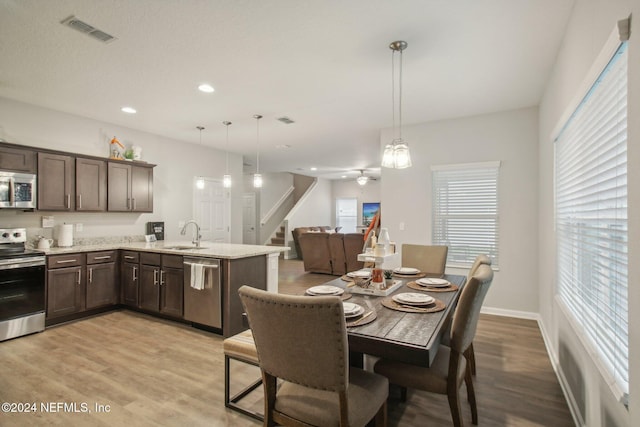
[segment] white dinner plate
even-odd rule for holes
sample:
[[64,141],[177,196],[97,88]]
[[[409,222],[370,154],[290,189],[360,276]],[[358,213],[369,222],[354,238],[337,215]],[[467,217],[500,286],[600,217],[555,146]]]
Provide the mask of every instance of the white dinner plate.
[[353,303],[343,302],[343,306],[344,310],[345,318],[351,318],[359,316],[363,314],[365,310],[362,306]]
[[421,286],[436,288],[446,287],[450,286],[450,282],[446,280],[437,278],[422,278],[415,281]]
[[367,270],[359,270],[355,271],[347,273],[347,276],[349,277],[356,278],[354,277],[366,278],[370,277],[371,273],[371,271]]
[[344,289],[335,286],[325,285],[315,286],[307,289],[306,293],[310,295],[319,296],[326,296],[341,295],[344,293]]
[[432,297],[421,293],[414,293],[410,292],[408,293],[402,293],[394,295],[392,298],[395,301],[402,304],[413,305],[427,305],[433,303],[436,299]]
[[410,275],[419,274],[420,270],[415,268],[407,267],[398,267],[393,270],[394,272],[399,274]]

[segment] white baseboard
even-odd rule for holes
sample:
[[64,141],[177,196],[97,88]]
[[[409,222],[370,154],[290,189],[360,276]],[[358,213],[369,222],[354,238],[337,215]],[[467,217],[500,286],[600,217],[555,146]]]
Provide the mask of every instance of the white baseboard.
[[516,310],[512,310],[490,307],[482,307],[481,313],[486,314],[517,318],[535,320],[539,322],[541,316],[537,313]]

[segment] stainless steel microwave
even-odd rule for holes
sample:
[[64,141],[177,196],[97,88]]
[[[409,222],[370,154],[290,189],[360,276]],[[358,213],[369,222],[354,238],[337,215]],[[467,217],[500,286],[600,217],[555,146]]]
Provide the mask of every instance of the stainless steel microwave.
[[6,171],[0,171],[0,208],[36,209],[36,175],[32,174],[18,173]]

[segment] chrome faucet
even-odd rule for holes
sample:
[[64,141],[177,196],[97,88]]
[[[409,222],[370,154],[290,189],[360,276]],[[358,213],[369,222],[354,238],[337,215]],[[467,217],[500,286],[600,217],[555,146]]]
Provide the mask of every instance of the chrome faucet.
[[185,235],[186,233],[187,226],[190,224],[194,224],[196,228],[196,235],[195,240],[191,241],[197,246],[194,247],[199,248],[200,248],[201,244],[200,239],[201,241],[200,227],[195,220],[190,220],[185,223],[185,224],[180,232],[181,235]]

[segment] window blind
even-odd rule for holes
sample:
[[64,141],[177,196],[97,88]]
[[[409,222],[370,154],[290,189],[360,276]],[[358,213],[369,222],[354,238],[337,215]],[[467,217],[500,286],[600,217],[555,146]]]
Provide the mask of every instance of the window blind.
[[486,254],[491,257],[493,267],[499,266],[498,248],[498,219],[498,193],[499,161],[475,164],[438,166],[432,167],[433,237],[433,245],[444,245],[449,246],[447,264],[453,266],[470,267],[478,254]]
[[628,314],[627,291],[628,282],[627,229],[627,49],[623,42],[555,140],[555,185],[557,260],[557,282],[560,299],[575,319],[575,324],[590,345],[600,369],[620,393],[621,400],[625,400],[628,393]]

